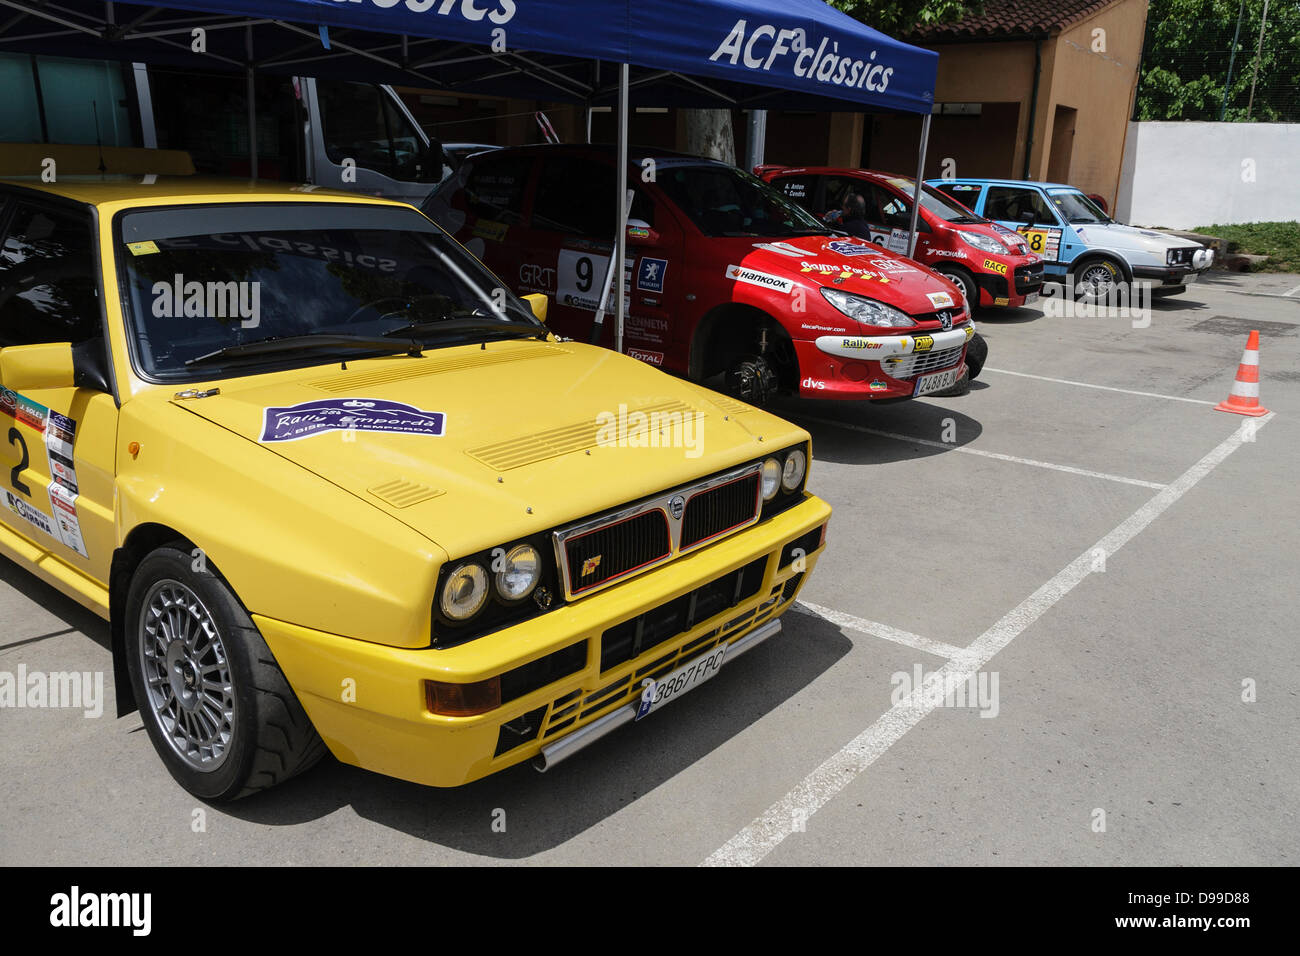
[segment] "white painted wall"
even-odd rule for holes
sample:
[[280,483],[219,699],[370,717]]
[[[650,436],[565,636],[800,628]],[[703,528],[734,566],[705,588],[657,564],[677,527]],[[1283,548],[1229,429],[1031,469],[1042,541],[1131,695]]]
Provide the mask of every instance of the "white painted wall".
[[1137,225],[1189,229],[1201,225],[1300,220],[1300,124],[1262,123],[1158,122],[1129,122],[1115,216],[1121,221]]

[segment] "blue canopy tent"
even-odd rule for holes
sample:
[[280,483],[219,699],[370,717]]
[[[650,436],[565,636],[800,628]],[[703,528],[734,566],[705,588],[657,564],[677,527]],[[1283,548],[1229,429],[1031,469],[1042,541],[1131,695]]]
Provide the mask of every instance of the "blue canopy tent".
[[[627,116],[630,104],[761,109],[780,108],[916,113],[923,116],[917,179],[922,180],[938,54],[893,40],[817,0],[505,0],[168,0],[162,4],[115,3],[98,0],[0,0],[0,51],[147,62],[207,70],[224,69],[278,73],[363,79],[459,92],[550,99],[591,105],[618,101],[618,233],[610,271],[615,281],[616,345],[621,351],[626,224]],[[193,52],[195,29],[203,29],[205,52]],[[918,202],[913,204],[909,251],[915,238]]]

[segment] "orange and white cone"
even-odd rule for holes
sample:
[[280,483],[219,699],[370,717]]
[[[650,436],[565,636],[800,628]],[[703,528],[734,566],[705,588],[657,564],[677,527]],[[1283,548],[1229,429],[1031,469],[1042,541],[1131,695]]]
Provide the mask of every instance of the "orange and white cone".
[[1227,399],[1215,406],[1215,410],[1256,417],[1268,414],[1268,410],[1259,404],[1259,372],[1258,331],[1252,330],[1236,376]]

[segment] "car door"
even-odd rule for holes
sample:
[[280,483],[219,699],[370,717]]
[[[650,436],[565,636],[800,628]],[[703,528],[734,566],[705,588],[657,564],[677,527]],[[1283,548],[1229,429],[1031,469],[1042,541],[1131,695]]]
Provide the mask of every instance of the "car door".
[[630,264],[624,342],[624,353],[660,368],[666,367],[684,371],[688,362],[689,329],[684,317],[688,312],[683,267],[685,234],[668,202],[657,200],[640,188],[636,188],[630,215],[626,257]]
[[[11,389],[0,374],[0,430],[5,442],[0,460],[0,523],[29,541],[40,553],[52,556],[106,586],[115,539],[114,520],[114,466],[118,408],[105,380],[99,386]],[[70,342],[87,354],[99,356],[92,364],[106,369],[106,350],[91,218],[83,211],[12,197],[0,219],[0,350],[27,345]]]
[[1018,232],[1023,236],[1033,252],[1043,257],[1046,272],[1064,274],[1069,259],[1063,258],[1063,237],[1067,229],[1040,188],[1020,185],[989,185],[986,192],[983,216]]

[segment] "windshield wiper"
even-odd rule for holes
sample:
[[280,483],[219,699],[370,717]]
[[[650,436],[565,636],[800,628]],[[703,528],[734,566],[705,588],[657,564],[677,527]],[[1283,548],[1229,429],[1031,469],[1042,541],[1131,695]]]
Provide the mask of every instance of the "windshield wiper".
[[413,323],[384,332],[384,337],[433,335],[437,334],[462,335],[493,334],[504,333],[543,338],[547,333],[547,328],[526,322],[493,320],[476,318],[456,318],[435,320]]
[[275,336],[230,346],[187,360],[186,366],[218,363],[225,359],[266,355],[278,353],[326,348],[344,348],[391,353],[403,352],[413,356],[422,355],[422,346],[415,340],[404,343],[394,341],[390,338],[332,333],[309,333],[295,336]]

